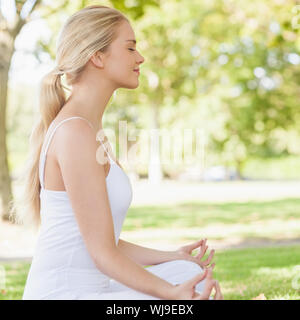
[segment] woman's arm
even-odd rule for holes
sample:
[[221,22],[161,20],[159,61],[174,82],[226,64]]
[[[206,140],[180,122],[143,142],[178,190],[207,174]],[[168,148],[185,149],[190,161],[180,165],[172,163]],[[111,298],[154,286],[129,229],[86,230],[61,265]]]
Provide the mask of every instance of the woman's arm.
[[79,229],[87,249],[97,268],[102,272],[108,276],[135,290],[163,299],[176,299],[174,288],[172,284],[146,270],[126,255],[117,247],[115,239],[113,219],[109,201],[106,183],[104,165],[98,163],[96,158],[97,150],[101,147],[95,139],[94,133],[85,121],[79,121],[79,119],[74,119],[74,121],[67,122],[57,130],[55,138],[57,160],[61,171],[66,191],[70,200]]
[[158,264],[164,262],[180,259],[179,254],[175,251],[163,251],[149,248],[134,244],[121,239],[119,239],[118,246],[121,252],[129,257],[138,264],[146,266],[147,265],[153,265]]

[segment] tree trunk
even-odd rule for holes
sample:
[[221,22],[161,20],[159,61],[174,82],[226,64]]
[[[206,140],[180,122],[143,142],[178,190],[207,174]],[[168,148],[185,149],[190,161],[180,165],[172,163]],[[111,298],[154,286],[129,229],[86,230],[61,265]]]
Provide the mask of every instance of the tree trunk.
[[236,164],[237,176],[237,180],[243,180],[243,176],[242,173],[244,165],[244,161],[242,160],[236,160]]
[[150,137],[150,156],[148,170],[148,178],[149,182],[154,183],[158,183],[162,180],[163,176],[161,167],[160,156],[160,142],[159,127],[160,129],[159,120],[159,109],[158,104],[153,104],[151,110],[152,108],[153,120],[153,133]]
[[7,104],[8,82],[8,77],[11,60],[13,54],[14,42],[14,38],[7,33],[2,32],[3,37],[0,42],[0,109],[0,216],[4,220],[8,220],[9,218],[10,201],[14,200],[12,191],[11,178],[9,172],[8,159],[8,155],[6,133],[6,114]]

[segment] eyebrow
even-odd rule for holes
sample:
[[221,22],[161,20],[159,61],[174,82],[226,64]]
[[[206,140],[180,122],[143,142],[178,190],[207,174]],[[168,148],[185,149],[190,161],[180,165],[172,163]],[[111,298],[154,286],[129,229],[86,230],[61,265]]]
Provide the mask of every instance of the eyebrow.
[[136,45],[136,40],[127,40],[125,41],[130,41],[135,43]]

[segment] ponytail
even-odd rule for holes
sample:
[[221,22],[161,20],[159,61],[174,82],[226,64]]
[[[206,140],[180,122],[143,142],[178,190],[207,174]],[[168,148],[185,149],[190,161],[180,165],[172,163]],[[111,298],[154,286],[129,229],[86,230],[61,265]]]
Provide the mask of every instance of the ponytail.
[[39,163],[40,155],[43,143],[48,127],[55,118],[65,103],[66,99],[61,80],[62,71],[60,71],[57,67],[42,78],[39,97],[40,113],[40,117],[34,126],[29,139],[29,156],[22,172],[18,180],[22,184],[24,184],[24,192],[20,201],[21,202],[16,201],[12,204],[12,208],[10,211],[10,215],[17,213],[16,222],[20,224],[28,224],[37,227],[40,225],[40,198],[39,196],[41,187],[39,177]]
[[43,124],[46,129],[48,128],[50,124],[62,108],[66,101],[65,93],[62,86],[61,79],[61,72],[60,74],[57,67],[45,76],[42,80],[42,84],[40,90],[40,95],[39,99],[40,111]]

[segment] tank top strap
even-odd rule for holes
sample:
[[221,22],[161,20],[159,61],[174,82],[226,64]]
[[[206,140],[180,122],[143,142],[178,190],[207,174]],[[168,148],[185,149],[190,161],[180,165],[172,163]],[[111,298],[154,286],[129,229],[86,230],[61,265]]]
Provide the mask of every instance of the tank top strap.
[[98,140],[101,144],[110,161],[110,163],[116,164],[115,163],[115,162],[111,156],[110,155],[104,143],[100,140]]
[[[40,176],[40,182],[43,189],[44,187],[44,173],[46,157],[49,146],[54,134],[58,127],[62,125],[65,122],[72,119],[82,119],[86,121],[90,126],[93,130],[95,130],[91,122],[86,119],[82,117],[76,116],[68,118],[67,118],[59,122],[54,128],[50,134],[50,136],[45,147],[44,152],[42,147],[40,158],[40,170],[39,168]],[[54,123],[52,121],[50,125],[48,128],[48,130],[45,137],[45,142],[48,137],[49,131],[50,133],[49,129],[51,129]]]

